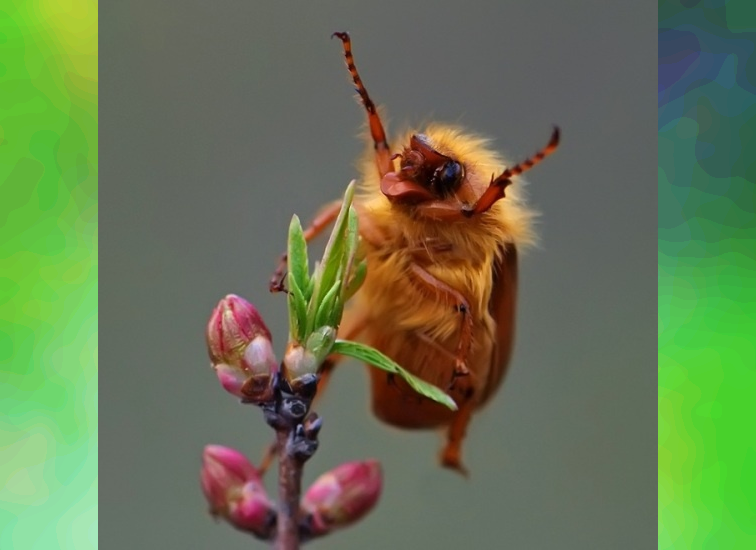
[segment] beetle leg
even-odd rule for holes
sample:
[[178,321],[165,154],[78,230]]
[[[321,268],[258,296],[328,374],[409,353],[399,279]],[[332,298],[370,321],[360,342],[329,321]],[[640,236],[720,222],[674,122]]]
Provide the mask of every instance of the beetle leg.
[[419,340],[431,347],[451,360],[456,360],[456,355],[443,346],[430,336],[424,332],[419,331],[415,331],[415,334]]
[[337,37],[342,41],[346,63],[357,91],[368,114],[368,119],[371,136],[373,140],[379,174],[381,178],[393,169],[393,163],[383,125],[377,112],[376,108],[365,87],[356,68],[351,47],[351,39],[348,33],[344,32],[336,32],[331,35]]
[[425,239],[412,245],[408,246],[408,251],[418,263],[433,263],[437,255],[453,253],[454,249],[453,245],[438,238],[433,237]]
[[444,467],[453,469],[461,473],[462,475],[467,476],[468,472],[462,463],[461,456],[461,451],[462,443],[466,435],[467,427],[470,422],[475,402],[471,399],[467,399],[461,406],[453,418],[452,422],[448,428],[446,444],[441,453],[441,462]]
[[459,292],[436,278],[427,271],[417,264],[413,263],[411,267],[412,272],[425,288],[451,304],[457,312],[461,313],[461,332],[454,363],[455,364],[449,389],[453,388],[458,377],[469,376],[470,372],[466,364],[466,360],[469,353],[472,341],[473,321],[468,300]]
[[[337,218],[342,204],[341,199],[327,204],[313,220],[309,226],[304,231],[304,239],[309,242],[316,237]],[[287,253],[283,253],[280,258],[278,265],[273,275],[270,280],[269,287],[270,292],[277,292],[286,291],[285,281],[287,273]]]
[[265,473],[279,453],[279,449],[278,444],[275,439],[272,443],[267,446],[261,459],[258,471],[261,477],[264,476]]

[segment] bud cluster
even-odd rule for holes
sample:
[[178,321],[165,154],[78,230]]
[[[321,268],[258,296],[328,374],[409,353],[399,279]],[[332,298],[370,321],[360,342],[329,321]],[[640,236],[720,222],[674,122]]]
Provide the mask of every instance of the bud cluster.
[[[246,457],[234,449],[216,445],[208,445],[204,450],[201,474],[201,485],[213,516],[224,520],[237,529],[250,533],[263,540],[271,540],[275,533],[277,510],[268,497],[258,471]],[[353,524],[369,512],[377,502],[381,492],[382,480],[380,464],[375,459],[362,462],[347,462],[320,476],[308,489],[301,503],[300,518],[300,533],[303,539],[316,538]]]
[[276,430],[276,451],[279,461],[279,509],[272,503],[265,492],[260,473],[244,455],[232,449],[211,444],[205,448],[201,473],[201,484],[212,514],[239,529],[264,540],[276,539],[277,548],[297,548],[297,540],[318,537],[351,524],[363,517],[377,502],[381,488],[381,471],[377,461],[344,463],[319,478],[299,501],[302,466],[316,452],[322,420],[309,408],[317,390],[319,370],[330,354],[335,352],[337,331],[345,303],[365,278],[366,263],[356,257],[359,239],[356,214],[351,205],[355,183],[349,186],[322,260],[310,275],[306,242],[298,217],[294,217],[289,228],[287,277],[289,320],[289,340],[280,367],[273,350],[271,333],[253,304],[231,293],[217,304],[207,324],[206,339],[211,364],[223,389],[243,402],[260,406],[267,423]]

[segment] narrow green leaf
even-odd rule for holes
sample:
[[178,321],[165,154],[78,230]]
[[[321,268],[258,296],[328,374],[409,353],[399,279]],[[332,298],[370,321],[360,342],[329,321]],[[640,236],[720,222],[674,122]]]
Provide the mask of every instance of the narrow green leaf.
[[356,244],[358,243],[359,235],[358,216],[355,208],[351,204],[348,212],[347,229],[347,243],[353,243],[352,249],[356,248]]
[[341,280],[337,280],[323,298],[320,302],[311,327],[316,328],[323,326],[336,326],[336,325],[340,319],[337,319],[335,325],[333,322],[333,315],[334,311],[337,307],[336,301],[339,296],[341,288]]
[[[287,304],[290,339],[295,339],[299,333],[299,319],[296,305],[295,304],[295,299],[290,292],[287,296]],[[293,279],[289,273],[286,279],[287,286],[290,286]]]
[[335,229],[333,234],[336,238],[331,248],[328,252],[328,256],[324,255],[322,264],[323,268],[319,281],[319,292],[320,296],[331,288],[334,282],[338,278],[342,265],[342,259],[344,248],[343,235],[343,226],[341,227],[342,233],[337,234]]
[[357,291],[362,285],[367,274],[367,261],[361,260],[352,271],[351,279],[349,280],[348,284],[344,286],[345,290],[343,300],[345,304]]
[[[313,295],[315,283],[315,277],[309,277],[308,286],[306,292],[303,292],[304,295],[307,296],[307,300],[310,301]],[[316,264],[316,268],[317,270],[317,266]]]
[[378,350],[356,342],[337,340],[330,352],[349,356],[362,361],[370,365],[398,375],[404,379],[416,392],[444,405],[452,410],[457,410],[457,406],[452,398],[439,388],[411,374]]
[[[347,217],[347,224],[345,229],[344,242],[344,250],[342,262],[343,270],[343,274],[342,279],[347,282],[350,276],[359,242],[358,221],[356,210],[350,206]],[[342,293],[342,298],[346,292],[346,283]]]
[[309,296],[304,296],[310,287],[309,278],[309,269],[307,247],[299,217],[294,214],[289,227],[287,252],[288,258],[288,271],[294,278],[298,287],[303,294],[305,301],[309,299]]
[[[304,293],[307,298],[306,302],[308,326],[311,326],[311,320],[314,319],[317,308],[317,299],[314,295],[317,277],[314,273],[313,276],[309,277],[307,292]],[[318,262],[315,262],[315,274],[318,269]]]
[[306,337],[307,313],[307,309],[305,300],[301,290],[298,286],[297,281],[293,274],[290,271],[287,282],[288,290],[289,311],[290,317],[289,321],[290,329],[290,338],[300,342],[304,341]]
[[319,302],[322,295],[329,291],[338,276],[339,269],[343,264],[344,239],[348,218],[348,213],[353,199],[355,182],[353,180],[346,189],[340,212],[335,222],[333,230],[327,243],[321,263],[315,276],[319,279],[316,282],[313,297]]

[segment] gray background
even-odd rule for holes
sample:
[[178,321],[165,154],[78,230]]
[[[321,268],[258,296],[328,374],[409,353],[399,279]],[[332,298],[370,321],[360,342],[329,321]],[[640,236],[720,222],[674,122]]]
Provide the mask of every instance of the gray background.
[[201,450],[209,442],[238,447],[256,459],[271,435],[256,409],[242,407],[220,390],[208,366],[202,330],[213,305],[225,293],[235,292],[252,300],[266,317],[280,352],[286,335],[285,301],[265,289],[293,212],[309,219],[321,203],[338,196],[355,173],[354,162],[364,146],[356,137],[365,116],[353,97],[338,41],[328,39],[335,30],[351,31],[357,64],[374,99],[387,107],[390,129],[434,119],[457,122],[496,139],[496,147],[519,160],[547,142],[553,122],[563,127],[563,147],[529,175],[531,203],[541,212],[542,246],[522,258],[518,339],[512,368],[501,393],[473,424],[465,450],[472,476],[468,481],[435,466],[440,439],[436,433],[404,433],[382,426],[368,414],[365,370],[353,361],[340,370],[318,410],[326,419],[321,450],[306,469],[307,481],[341,461],[377,456],[385,467],[385,489],[379,508],[362,523],[315,544],[311,548],[400,548],[635,549],[656,547],[656,3],[650,1],[382,2],[138,0],[100,3],[101,286],[100,537],[103,549],[253,548],[265,546],[208,517],[197,479]]

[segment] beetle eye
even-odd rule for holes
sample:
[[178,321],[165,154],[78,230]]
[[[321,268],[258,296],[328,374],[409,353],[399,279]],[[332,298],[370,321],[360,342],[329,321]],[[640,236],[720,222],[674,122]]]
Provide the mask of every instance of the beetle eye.
[[455,161],[451,161],[444,164],[437,172],[437,182],[439,189],[443,192],[454,191],[459,184],[463,176],[464,171],[462,165]]

